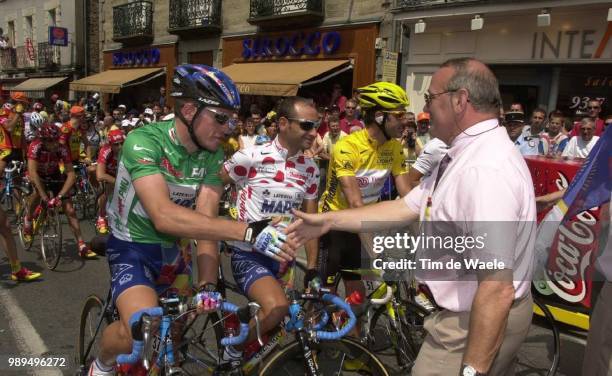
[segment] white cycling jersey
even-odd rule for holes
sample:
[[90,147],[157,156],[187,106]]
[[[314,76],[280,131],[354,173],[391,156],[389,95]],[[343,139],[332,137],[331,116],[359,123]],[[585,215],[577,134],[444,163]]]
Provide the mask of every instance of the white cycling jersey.
[[[292,208],[301,208],[303,200],[316,200],[317,196],[319,180],[319,170],[313,159],[306,157],[300,152],[292,157],[288,157],[288,151],[279,142],[277,138],[269,143],[244,149],[237,152],[224,164],[224,168],[236,185],[239,191],[237,200],[238,220],[247,223],[265,219],[275,215],[288,215]],[[251,244],[236,241],[233,245],[244,251],[251,251]]]

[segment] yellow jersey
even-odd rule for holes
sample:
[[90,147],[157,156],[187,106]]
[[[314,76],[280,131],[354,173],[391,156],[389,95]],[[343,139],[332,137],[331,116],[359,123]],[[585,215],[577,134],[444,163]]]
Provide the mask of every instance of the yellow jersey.
[[364,204],[370,204],[376,202],[379,198],[386,179],[390,174],[397,176],[408,172],[408,169],[401,144],[398,140],[392,139],[379,146],[376,141],[370,138],[366,129],[352,133],[341,139],[335,145],[330,160],[325,192],[323,194],[319,203],[319,211],[323,212],[347,209],[349,205],[340,186],[339,178],[345,176],[354,176],[359,186]]

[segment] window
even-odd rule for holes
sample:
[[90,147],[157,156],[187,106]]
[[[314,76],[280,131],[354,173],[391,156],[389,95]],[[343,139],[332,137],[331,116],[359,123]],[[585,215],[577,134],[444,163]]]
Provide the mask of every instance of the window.
[[29,39],[33,40],[33,16],[29,15],[31,16],[26,16],[24,17],[25,23],[25,38],[31,38]]
[[16,36],[15,25],[15,21],[9,21],[8,24],[8,29],[9,45],[14,46],[12,47],[16,46]]

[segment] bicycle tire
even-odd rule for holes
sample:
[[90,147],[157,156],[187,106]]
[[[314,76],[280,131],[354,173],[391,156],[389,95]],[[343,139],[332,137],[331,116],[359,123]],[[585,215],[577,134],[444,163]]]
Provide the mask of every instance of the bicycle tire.
[[[521,346],[516,356],[516,368],[521,374],[530,375],[535,375],[552,376],[556,374],[560,360],[560,336],[558,327],[551,312],[546,305],[534,296],[533,302],[544,314],[543,318],[538,316],[539,320],[535,320],[544,323],[544,328],[540,325],[534,330],[534,323],[532,323],[528,334],[525,340]],[[548,349],[549,353],[547,356],[543,356],[541,348]],[[552,333],[552,340],[547,340],[549,329]],[[545,329],[546,333],[540,331]]]
[[[177,347],[183,359],[181,363],[181,369],[187,375],[201,375],[204,371],[208,373],[212,373],[218,364],[222,349],[220,342],[224,335],[223,325],[221,324],[219,313],[213,312],[207,315],[197,315],[185,325],[181,336],[182,340],[180,345]],[[215,338],[214,344],[207,337],[208,331],[211,326],[213,329]],[[211,344],[215,346],[211,348]]]
[[[415,362],[425,337],[426,333],[423,327],[424,318],[430,313],[411,301],[400,300],[401,312],[396,312],[399,320],[396,320],[394,326],[388,314],[386,306],[380,306],[374,313],[370,322],[370,326],[369,330],[371,337],[368,341],[368,347],[377,354],[384,355],[389,355],[385,351],[392,349],[398,365],[403,373],[410,372]],[[396,328],[397,324],[401,327]]]
[[[104,328],[112,323],[112,319],[106,314],[106,305],[101,298],[95,295],[88,296],[81,312],[79,330],[79,335],[77,341],[77,361],[78,369],[82,372],[86,372],[89,368],[90,364],[95,358],[97,351],[93,351],[96,339],[100,336]],[[92,318],[91,313],[94,313],[93,322],[88,319]],[[92,337],[89,340],[86,336]]]
[[[378,357],[362,345],[347,338],[343,338],[338,341],[314,343],[311,344],[310,349],[317,354],[315,356],[320,371],[322,375],[344,375],[361,374],[365,371],[363,366],[354,370],[338,369],[338,365],[333,366],[334,371],[330,372],[328,371],[332,366],[329,362],[337,360],[339,351],[349,357],[351,362],[365,365],[369,374],[373,376],[388,376],[389,372],[384,366]],[[262,376],[295,375],[304,373],[304,367],[302,349],[300,345],[297,341],[293,341],[275,352],[271,357],[263,366],[259,375]],[[322,356],[330,356],[330,359],[326,358]],[[343,362],[347,357],[342,357]]]
[[60,216],[56,208],[46,211],[46,216],[40,228],[40,235],[41,253],[43,261],[48,269],[53,270],[58,266],[61,257],[62,237],[62,232]]

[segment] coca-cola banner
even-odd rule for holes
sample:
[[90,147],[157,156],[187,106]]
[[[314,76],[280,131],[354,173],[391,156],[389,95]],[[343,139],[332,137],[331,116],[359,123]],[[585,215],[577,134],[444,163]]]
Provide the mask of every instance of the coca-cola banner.
[[562,299],[562,303],[577,304],[587,308],[591,307],[592,283],[595,276],[600,275],[594,268],[595,262],[600,255],[604,244],[599,244],[602,240],[601,205],[610,201],[612,158],[612,129],[608,129],[594,148],[588,158],[582,162],[528,156],[526,160],[532,174],[536,196],[567,188],[562,200],[542,219],[543,213],[537,217],[540,221],[536,245],[536,251],[538,259],[538,271],[534,278],[534,284],[538,292],[545,295]]

